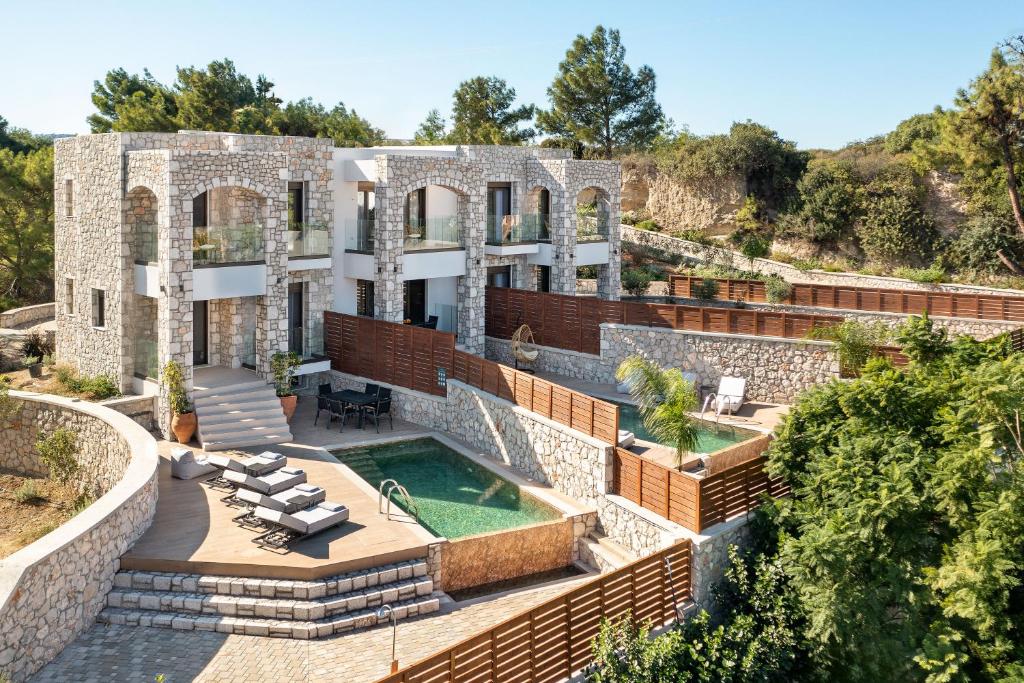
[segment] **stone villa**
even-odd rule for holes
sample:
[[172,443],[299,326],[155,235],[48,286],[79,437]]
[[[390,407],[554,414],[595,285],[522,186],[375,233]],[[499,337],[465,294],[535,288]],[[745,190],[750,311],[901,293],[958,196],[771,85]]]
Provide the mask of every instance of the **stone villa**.
[[[484,353],[485,285],[574,294],[578,266],[597,266],[600,297],[618,299],[620,169],[616,162],[574,160],[566,150],[521,147],[420,147],[334,148],[329,140],[200,132],[98,134],[55,141],[55,256],[57,355],[87,374],[113,376],[125,392],[158,393],[159,366],[173,358],[183,366],[189,387],[195,386],[195,373],[223,368],[252,370],[254,380],[269,377],[272,354],[292,350],[306,361],[297,373],[302,384],[330,368],[323,356],[323,313],[328,310],[456,332],[460,348],[479,355]],[[275,434],[257,439],[235,427],[216,429],[200,407],[200,437],[210,448],[275,443],[291,436],[281,416],[260,414],[259,424]],[[239,386],[254,410],[267,407],[262,382]]]

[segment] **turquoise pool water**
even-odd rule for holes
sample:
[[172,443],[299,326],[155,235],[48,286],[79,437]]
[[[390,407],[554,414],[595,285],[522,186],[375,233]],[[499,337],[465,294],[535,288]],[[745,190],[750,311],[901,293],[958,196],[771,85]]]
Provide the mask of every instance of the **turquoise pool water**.
[[420,524],[438,536],[454,539],[475,534],[512,528],[561,518],[560,512],[536,499],[521,492],[517,486],[433,439],[422,439],[334,451],[335,457],[352,469],[376,489],[385,479],[394,479],[406,487],[418,507],[417,518]]
[[[710,453],[726,447],[758,436],[758,432],[730,426],[724,426],[701,420],[698,427],[699,434],[697,453]],[[619,417],[619,429],[633,432],[636,438],[654,443],[661,443],[648,432],[635,405],[620,403],[616,403],[620,406]],[[675,447],[670,444],[662,444],[671,447]]]

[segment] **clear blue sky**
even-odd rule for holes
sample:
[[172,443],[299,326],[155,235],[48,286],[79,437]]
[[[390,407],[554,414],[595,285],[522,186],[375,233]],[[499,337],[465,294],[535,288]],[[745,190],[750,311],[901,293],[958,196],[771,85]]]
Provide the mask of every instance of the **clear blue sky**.
[[431,107],[449,111],[452,91],[461,80],[477,75],[496,75],[508,80],[523,101],[547,105],[546,90],[572,37],[601,23],[621,30],[630,65],[650,64],[658,75],[658,97],[668,117],[698,133],[723,132],[736,120],[752,119],[773,127],[803,147],[833,147],[889,130],[903,118],[950,102],[954,92],[982,69],[993,45],[1010,35],[1024,32],[1024,5],[1019,1],[838,1],[606,2],[595,0],[498,3],[382,0],[353,2],[188,0],[118,3],[99,0],[58,2],[10,0],[0,10],[0,114],[17,126],[40,132],[86,132],[92,82],[119,65],[135,73],[147,66],[160,81],[173,82],[175,65],[199,65],[228,56],[247,75],[266,74],[276,83],[276,94],[286,100],[309,96],[330,105],[340,100],[394,137],[409,137]]

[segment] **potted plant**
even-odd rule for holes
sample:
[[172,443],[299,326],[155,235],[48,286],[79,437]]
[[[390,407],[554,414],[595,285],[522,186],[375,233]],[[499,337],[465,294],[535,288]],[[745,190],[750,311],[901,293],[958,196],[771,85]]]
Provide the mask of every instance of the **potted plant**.
[[294,369],[301,365],[301,358],[295,352],[276,352],[271,359],[271,367],[276,393],[279,398],[286,420],[290,421],[296,409],[298,397],[294,394],[291,384],[291,380]]
[[178,361],[170,360],[164,366],[161,374],[163,386],[167,389],[169,405],[171,410],[171,429],[178,442],[185,444],[191,441],[197,426],[197,419],[185,388],[184,377],[182,368]]

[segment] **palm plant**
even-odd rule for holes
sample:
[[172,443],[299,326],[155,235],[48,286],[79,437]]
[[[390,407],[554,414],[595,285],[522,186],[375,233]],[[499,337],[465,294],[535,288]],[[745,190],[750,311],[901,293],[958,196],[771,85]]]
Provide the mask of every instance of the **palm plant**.
[[631,356],[622,362],[616,372],[616,379],[627,384],[646,428],[658,439],[676,447],[676,466],[681,469],[685,453],[695,451],[698,441],[698,430],[696,422],[689,413],[697,409],[697,396],[693,383],[683,377],[682,372],[676,368],[665,370],[652,361],[641,356]]

